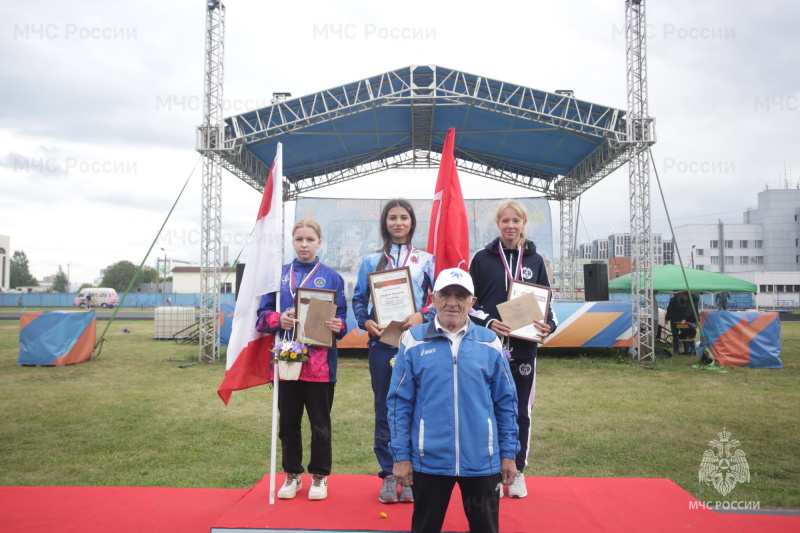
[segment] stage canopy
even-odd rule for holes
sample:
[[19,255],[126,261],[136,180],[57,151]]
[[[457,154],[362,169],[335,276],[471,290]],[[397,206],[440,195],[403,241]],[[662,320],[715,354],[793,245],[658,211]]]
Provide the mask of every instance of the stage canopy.
[[288,189],[284,191],[284,199],[295,199],[303,192],[390,169],[437,167],[447,129],[456,127],[455,157],[460,170],[537,191],[549,199],[573,199],[627,161],[625,112],[574,98],[570,91],[546,92],[437,66],[410,66],[297,98],[281,100],[280,95],[273,105],[225,119],[225,151],[221,153],[223,166],[255,188],[262,191],[278,142],[283,143],[283,163]]
[[[757,292],[756,284],[722,274],[684,267],[686,280],[679,265],[668,264],[656,267],[652,271],[654,291],[674,292],[686,290],[688,280],[689,288],[693,291],[714,293],[726,291],[731,292],[748,292],[753,293]],[[609,292],[618,293],[631,293],[631,274],[609,281]]]

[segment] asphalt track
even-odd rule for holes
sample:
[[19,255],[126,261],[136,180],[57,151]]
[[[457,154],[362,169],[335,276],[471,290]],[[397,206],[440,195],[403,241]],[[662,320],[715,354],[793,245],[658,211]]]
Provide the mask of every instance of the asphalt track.
[[[121,310],[116,315],[115,320],[131,320],[154,321],[154,311],[145,312],[135,311],[137,312]],[[0,320],[19,320],[20,314],[24,309],[14,312],[8,312],[7,309],[0,312]],[[110,320],[113,314],[113,310],[109,311],[103,310],[97,311],[97,320],[101,321],[106,320]]]

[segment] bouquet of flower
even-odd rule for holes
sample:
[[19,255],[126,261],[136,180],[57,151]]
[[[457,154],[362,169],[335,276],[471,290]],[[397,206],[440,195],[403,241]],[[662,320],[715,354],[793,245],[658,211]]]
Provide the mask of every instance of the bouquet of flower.
[[512,351],[509,344],[510,344],[508,338],[506,338],[502,343],[503,354],[508,361],[509,361],[513,360]]
[[275,360],[287,362],[303,362],[308,360],[308,349],[304,344],[290,340],[276,341],[273,351]]

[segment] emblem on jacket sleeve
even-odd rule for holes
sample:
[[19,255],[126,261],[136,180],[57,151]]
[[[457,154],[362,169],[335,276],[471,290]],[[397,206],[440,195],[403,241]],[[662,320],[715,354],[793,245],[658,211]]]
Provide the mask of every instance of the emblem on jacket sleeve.
[[749,466],[745,454],[742,450],[733,450],[742,444],[737,440],[730,440],[731,434],[724,429],[718,434],[719,440],[712,440],[708,443],[712,449],[706,450],[702,459],[699,472],[699,482],[706,484],[710,484],[723,496],[729,494],[738,483],[750,482]]

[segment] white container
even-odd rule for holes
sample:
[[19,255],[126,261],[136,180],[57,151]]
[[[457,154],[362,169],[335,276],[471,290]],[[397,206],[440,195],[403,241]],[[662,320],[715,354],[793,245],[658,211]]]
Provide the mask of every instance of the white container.
[[155,307],[154,334],[154,339],[184,339],[189,338],[196,333],[196,327],[193,327],[198,321],[196,317],[196,311],[194,307],[171,306]]
[[278,361],[278,375],[281,380],[298,380],[302,369],[302,362],[296,362]]

